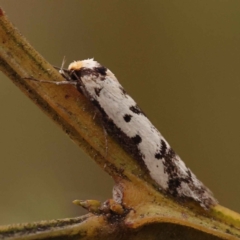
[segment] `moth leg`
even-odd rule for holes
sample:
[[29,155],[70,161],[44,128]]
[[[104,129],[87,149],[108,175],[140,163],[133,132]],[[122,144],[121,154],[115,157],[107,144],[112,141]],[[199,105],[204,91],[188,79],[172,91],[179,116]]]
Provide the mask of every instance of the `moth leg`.
[[48,83],[58,85],[77,85],[77,82],[71,81],[62,81],[56,82],[58,81],[52,81],[42,80],[36,79],[32,77],[26,77],[22,79],[30,80],[42,83]]

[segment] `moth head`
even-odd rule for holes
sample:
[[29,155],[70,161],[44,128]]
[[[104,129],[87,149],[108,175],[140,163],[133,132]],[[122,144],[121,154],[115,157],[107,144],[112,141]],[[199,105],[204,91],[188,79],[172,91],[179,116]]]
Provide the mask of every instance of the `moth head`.
[[69,71],[78,71],[82,69],[83,68],[92,69],[101,65],[96,61],[93,60],[95,59],[85,59],[87,60],[75,61],[71,63],[70,64],[68,68]]
[[104,88],[105,85],[112,81],[117,81],[113,73],[105,67],[100,64],[92,59],[86,59],[88,60],[76,61],[72,62],[69,66],[67,71],[70,81],[77,81],[77,87],[86,95],[87,95],[97,99],[98,95],[96,95],[96,89],[100,89]]
[[103,79],[107,74],[108,69],[103,66],[96,61],[95,61],[92,59],[86,59],[88,60],[76,61],[72,62],[69,66],[68,69],[68,73],[71,79],[74,80],[89,81],[95,81],[99,79],[103,80]]

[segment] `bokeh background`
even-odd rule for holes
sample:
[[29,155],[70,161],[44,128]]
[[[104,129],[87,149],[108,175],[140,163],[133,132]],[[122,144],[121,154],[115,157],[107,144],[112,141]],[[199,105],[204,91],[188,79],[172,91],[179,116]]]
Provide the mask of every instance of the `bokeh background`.
[[[166,1],[158,0],[128,1],[106,0],[54,0],[20,0],[0,0],[0,4],[6,12],[9,18],[34,47],[52,64],[60,66],[64,55],[69,61],[93,57],[114,72],[124,87],[134,98],[184,161],[192,170],[214,193],[221,204],[236,211],[240,212],[240,178],[239,173],[240,165],[239,128],[240,116],[240,81],[240,17],[239,13],[240,1],[205,0],[201,1],[183,0]],[[70,202],[75,199],[98,199],[103,201],[111,196],[113,180],[90,159],[46,116],[1,73],[0,78],[0,106],[1,110],[0,139],[0,224],[7,224],[78,216],[85,211]]]

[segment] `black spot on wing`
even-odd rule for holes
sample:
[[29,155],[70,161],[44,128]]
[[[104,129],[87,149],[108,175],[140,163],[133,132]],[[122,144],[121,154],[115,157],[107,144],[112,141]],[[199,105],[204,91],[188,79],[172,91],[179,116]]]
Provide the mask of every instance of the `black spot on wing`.
[[190,170],[188,168],[187,173],[190,178],[192,177],[192,174]]
[[102,89],[103,88],[96,88],[94,89],[97,96],[99,96]]
[[120,89],[122,94],[124,95],[128,95],[127,94],[125,90],[121,85],[119,88]]
[[170,189],[172,194],[174,195],[178,194],[177,193],[176,189],[181,185],[181,180],[179,178],[175,178],[173,179],[169,179],[168,184],[169,189]]
[[184,180],[184,179],[179,171],[179,167],[176,165],[175,161],[176,160],[169,155],[166,155],[165,157],[165,161],[163,161],[164,169],[164,170],[168,175],[168,191],[174,196],[178,196],[178,189],[181,185],[181,184]]
[[176,156],[176,155],[175,151],[171,148],[168,150],[168,157],[172,158],[176,158],[174,159],[177,160],[179,159],[174,157]]
[[155,156],[156,159],[161,159],[162,158],[160,153],[156,153]]
[[195,193],[199,192],[200,190],[195,187],[193,183],[193,181],[190,170],[186,168],[186,175],[182,172],[177,163],[180,160],[172,148],[168,149],[166,149],[163,163],[164,167],[164,171],[168,174],[168,189],[167,189],[170,194],[176,197],[179,196],[178,189],[182,187],[181,184],[184,183],[188,185]]
[[162,138],[160,142],[161,142],[160,150],[159,148],[155,154],[155,158],[157,159],[161,159],[165,157],[167,153],[167,147],[166,143]]
[[150,129],[152,130],[150,131],[154,133],[158,131],[156,128],[156,126],[155,128],[152,124]]
[[136,106],[131,106],[129,109],[133,112],[137,114],[140,114],[141,112],[141,110]]
[[131,138],[133,140],[134,144],[139,145],[137,144],[141,143],[142,139],[138,134],[136,135],[135,136]]
[[132,117],[133,116],[129,114],[125,114],[123,117],[126,122],[130,122]]
[[106,74],[107,68],[103,66],[99,66],[101,67],[96,67],[92,70],[94,71],[102,75],[102,76],[106,76]]
[[140,114],[145,115],[141,109],[136,105],[134,106],[129,107],[130,110],[134,113],[139,115]]

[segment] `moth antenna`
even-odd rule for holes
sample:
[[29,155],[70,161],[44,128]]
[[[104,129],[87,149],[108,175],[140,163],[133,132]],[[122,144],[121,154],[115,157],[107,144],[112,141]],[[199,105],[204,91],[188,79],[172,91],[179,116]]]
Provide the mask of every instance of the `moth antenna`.
[[68,69],[57,67],[59,66],[55,66],[53,65],[54,68],[58,70],[62,70],[61,69],[64,71],[68,71]]
[[64,55],[61,67],[61,69],[62,71],[66,62],[66,59]]
[[54,68],[58,69],[60,74],[68,81],[71,81],[71,79],[69,75],[69,70],[68,69],[64,69],[64,66],[66,62],[66,60],[65,55],[62,62],[60,69],[59,67],[55,67],[54,65]]

